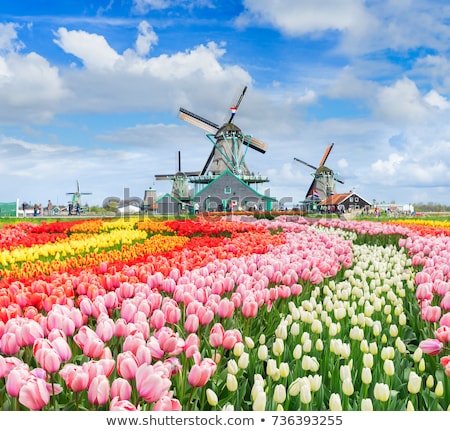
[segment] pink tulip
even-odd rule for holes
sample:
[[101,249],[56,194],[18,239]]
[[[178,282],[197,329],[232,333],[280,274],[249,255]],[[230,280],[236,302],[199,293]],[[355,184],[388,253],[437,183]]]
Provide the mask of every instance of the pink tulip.
[[28,369],[22,366],[20,366],[11,370],[8,375],[6,381],[6,385],[5,385],[7,393],[12,397],[19,397],[20,390],[30,376],[30,373]]
[[419,343],[419,348],[426,354],[433,356],[440,354],[443,348],[443,344],[439,340],[433,339],[427,338],[429,339],[424,340]]
[[49,391],[45,380],[38,378],[30,377],[20,389],[19,398],[19,402],[31,410],[35,411],[40,410],[50,402],[50,396]]
[[90,358],[98,358],[102,355],[104,348],[104,343],[100,338],[96,337],[97,338],[89,338],[86,342],[83,347],[83,354],[89,357]]
[[[186,357],[190,358],[193,357],[196,352],[198,352],[200,345],[200,340],[199,338],[196,334],[193,333],[189,334],[185,341],[185,346],[184,346]],[[217,346],[212,346],[215,347],[221,345],[221,341]]]
[[450,327],[448,326],[441,326],[435,330],[434,334],[436,338],[436,339],[445,344],[450,342]]
[[165,320],[164,313],[159,309],[155,309],[150,319],[150,326],[153,328],[158,329],[162,328],[165,324]]
[[107,318],[102,318],[101,320],[97,321],[96,331],[95,331],[97,335],[102,341],[106,343],[106,342],[110,341],[114,334],[115,328],[115,323],[112,319],[105,317]]
[[450,312],[449,312],[447,313],[446,313],[441,317],[440,322],[439,322],[441,326],[446,326],[450,327]]
[[139,366],[145,363],[145,364],[149,364],[153,361],[152,360],[151,352],[147,345],[140,345],[136,350],[136,351],[135,355]]
[[121,318],[123,318],[128,324],[128,322],[132,322],[137,311],[137,307],[134,303],[129,300],[127,300],[122,303],[121,314],[120,312]]
[[185,332],[192,333],[198,332],[197,331],[199,327],[199,319],[197,315],[195,314],[189,314],[186,318],[184,325]]
[[44,369],[49,373],[54,373],[60,369],[61,363],[61,358],[55,349],[51,348],[42,348],[35,351],[34,355],[36,359],[43,369]]
[[130,383],[125,379],[119,377],[113,381],[111,385],[110,396],[112,399],[117,397],[118,400],[129,400],[131,397],[132,388]]
[[139,394],[144,400],[150,403],[156,402],[166,394],[171,385],[171,382],[169,378],[164,376],[161,370],[151,365],[143,364],[138,369],[136,373],[136,387]]
[[34,341],[38,338],[43,338],[44,334],[42,327],[35,321],[31,320],[21,327],[21,337],[23,340],[25,344],[23,345],[33,345]]
[[191,369],[188,376],[188,380],[189,384],[193,387],[203,387],[209,380],[211,376],[211,372],[209,367],[196,364],[194,364]]
[[244,317],[251,318],[255,317],[257,315],[258,309],[258,305],[256,301],[252,298],[247,298],[249,299],[245,299],[242,305],[242,313]]
[[69,345],[65,338],[61,337],[56,337],[51,342],[52,346],[59,356],[63,362],[68,360],[72,357],[72,353]]
[[109,381],[105,375],[96,375],[92,380],[89,386],[88,391],[88,399],[91,404],[102,405],[106,404],[109,398],[110,390],[110,386]]
[[201,307],[200,307],[197,313],[197,315],[199,318],[199,323],[202,325],[208,325],[214,318],[214,312],[209,308],[203,306]]
[[223,326],[219,323],[215,323],[212,328],[210,332],[209,341],[212,347],[217,347],[222,345],[224,336],[224,330]]
[[126,320],[122,318],[120,318],[116,320],[115,325],[114,335],[118,337],[125,337],[128,335],[127,324]]
[[122,377],[128,380],[134,379],[138,368],[138,362],[136,356],[130,351],[126,351],[121,353],[117,356],[117,366],[118,374]]
[[[421,313],[423,321],[424,320],[433,323],[439,321],[441,314],[441,308],[438,306],[427,306],[423,308]],[[450,300],[450,295],[449,298]]]
[[426,282],[428,283],[422,283],[417,286],[415,295],[417,299],[417,300],[421,301],[426,300],[431,300],[433,296],[433,287],[431,282]]
[[17,354],[20,350],[20,346],[17,340],[15,333],[7,332],[1,337],[0,342],[0,351],[5,354],[8,355],[12,356]]
[[159,401],[157,401],[153,407],[152,411],[181,411],[182,409],[181,403],[176,399],[172,398],[172,397],[171,393],[170,395],[166,395],[162,397]]
[[443,310],[450,310],[450,292],[447,292],[443,297],[440,303],[440,308],[441,306]]
[[87,371],[80,366],[73,364],[65,364],[59,373],[65,382],[69,389],[75,392],[80,392],[88,388],[89,382],[89,375]]
[[17,367],[24,366],[26,365],[19,359],[15,357],[8,357],[4,358],[4,357],[0,355],[0,378],[3,378],[7,377],[11,370]]
[[222,344],[223,348],[227,349],[228,350],[233,349],[236,343],[238,342],[242,342],[242,336],[240,332],[236,329],[231,329],[233,330],[229,330],[225,331]]
[[218,314],[220,318],[231,318],[234,312],[234,303],[227,298],[222,298],[224,299],[221,299],[218,305]]
[[135,411],[137,410],[136,406],[132,404],[129,400],[120,400],[118,396],[114,396],[116,397],[113,397],[110,403],[109,410],[112,411]]

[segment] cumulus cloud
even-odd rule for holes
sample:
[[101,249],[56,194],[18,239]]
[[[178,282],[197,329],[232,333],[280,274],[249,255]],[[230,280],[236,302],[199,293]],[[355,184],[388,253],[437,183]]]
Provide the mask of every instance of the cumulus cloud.
[[380,87],[375,100],[375,104],[373,108],[376,115],[387,122],[405,124],[405,123],[423,121],[427,119],[429,112],[424,103],[424,99],[416,85],[413,81],[406,77],[396,81],[392,86]]
[[119,54],[111,47],[103,36],[95,34],[91,34],[81,30],[72,30],[70,31],[63,27],[57,30],[54,42],[65,52],[74,55],[82,61],[86,68],[93,70],[112,70],[120,58]]

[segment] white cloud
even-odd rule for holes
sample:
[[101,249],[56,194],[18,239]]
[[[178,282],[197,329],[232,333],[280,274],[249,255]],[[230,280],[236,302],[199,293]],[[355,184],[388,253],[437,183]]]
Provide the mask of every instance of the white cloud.
[[411,122],[414,123],[426,120],[429,114],[419,90],[413,81],[405,77],[402,79],[398,80],[391,86],[380,88],[376,97],[373,108],[376,115],[380,118],[390,123],[398,123],[403,124]]
[[137,54],[141,56],[146,56],[150,51],[153,45],[157,44],[158,40],[158,37],[149,23],[143,20],[139,25],[139,33],[135,45]]
[[271,0],[243,0],[246,10],[236,21],[237,25],[242,26],[253,25],[255,22],[261,24],[270,24],[284,33],[291,36],[300,36],[306,34],[326,31],[331,30],[346,31],[353,28],[360,28],[364,26],[366,21],[370,18],[365,10],[363,3],[359,0],[342,0],[338,2],[331,0],[316,0],[313,2],[306,0],[288,0],[275,2]]
[[120,60],[120,57],[114,49],[110,47],[104,37],[96,34],[91,34],[81,30],[75,30],[69,31],[61,26],[56,33],[57,38],[53,40],[57,45],[67,53],[71,54],[77,57],[82,61],[86,68],[93,70],[110,70],[114,68],[116,63]]

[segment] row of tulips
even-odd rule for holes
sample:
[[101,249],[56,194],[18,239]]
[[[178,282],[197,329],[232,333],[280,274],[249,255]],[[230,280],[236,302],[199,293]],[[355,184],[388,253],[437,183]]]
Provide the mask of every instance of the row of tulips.
[[[436,349],[435,330],[448,326],[448,318],[435,298],[418,298],[417,293],[425,273],[434,281],[438,279],[433,269],[442,274],[441,282],[448,282],[448,270],[444,273],[446,241],[441,235],[442,253],[419,250],[420,234],[403,225],[333,220],[310,221],[280,217],[276,220],[251,222],[222,220],[212,223],[202,220],[165,222],[169,233],[178,232],[183,236],[159,236],[162,242],[178,238],[195,237],[169,251],[140,253],[128,260],[101,260],[73,273],[65,268],[34,280],[13,280],[10,274],[3,287],[2,320],[0,324],[0,405],[3,409],[205,410],[209,409],[262,410],[361,410],[448,409],[450,395],[446,374],[447,359],[443,355],[446,340]],[[359,244],[357,239],[367,235],[406,238],[396,245]],[[155,222],[148,222],[147,229],[158,232]]]

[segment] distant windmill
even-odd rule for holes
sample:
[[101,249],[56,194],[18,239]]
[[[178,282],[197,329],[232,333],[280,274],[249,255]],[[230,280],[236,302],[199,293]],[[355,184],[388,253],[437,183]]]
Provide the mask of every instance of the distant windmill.
[[189,187],[188,177],[197,176],[201,173],[199,172],[183,172],[181,169],[181,153],[179,150],[178,155],[178,169],[177,173],[173,174],[161,174],[155,175],[155,180],[168,180],[172,181],[172,190],[171,195],[180,200],[189,200],[191,197]]
[[334,171],[324,165],[334,145],[333,143],[327,147],[319,164],[318,167],[312,165],[296,158],[294,160],[307,166],[314,170],[313,178],[314,178],[305,196],[306,200],[310,200],[318,202],[325,200],[326,198],[335,193],[335,182],[344,183],[341,179],[339,179]]
[[77,191],[75,192],[69,192],[65,194],[70,195],[72,195],[72,204],[75,208],[77,204],[81,204],[81,196],[84,195],[90,195],[93,193],[89,192],[80,192],[80,187],[78,179],[76,183],[77,185]]

